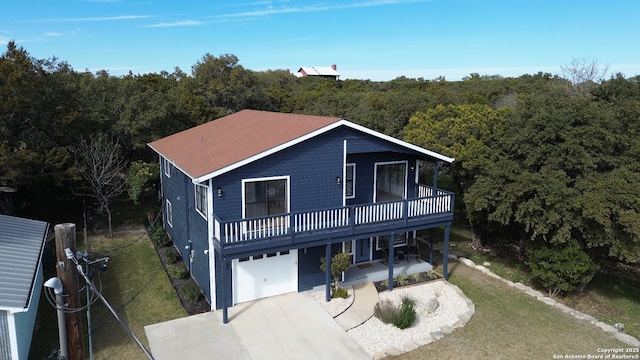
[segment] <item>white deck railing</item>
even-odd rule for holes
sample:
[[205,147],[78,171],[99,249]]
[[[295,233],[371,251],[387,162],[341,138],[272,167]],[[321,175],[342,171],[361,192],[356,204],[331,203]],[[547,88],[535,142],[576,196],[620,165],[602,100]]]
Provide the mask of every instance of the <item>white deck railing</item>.
[[416,189],[420,198],[380,203],[350,206],[332,209],[289,214],[227,222],[223,222],[216,216],[214,229],[216,237],[226,244],[241,243],[241,242],[291,234],[335,229],[343,227],[373,224],[451,212],[453,195],[448,192],[421,185]]

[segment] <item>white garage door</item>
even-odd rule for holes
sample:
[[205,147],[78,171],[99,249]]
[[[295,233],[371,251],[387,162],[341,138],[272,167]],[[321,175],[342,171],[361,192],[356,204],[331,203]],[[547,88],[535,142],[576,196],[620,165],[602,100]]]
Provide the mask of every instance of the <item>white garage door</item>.
[[297,291],[298,287],[298,283],[297,250],[290,250],[281,252],[265,254],[246,258],[237,259],[233,260],[233,298],[234,304],[280,294]]

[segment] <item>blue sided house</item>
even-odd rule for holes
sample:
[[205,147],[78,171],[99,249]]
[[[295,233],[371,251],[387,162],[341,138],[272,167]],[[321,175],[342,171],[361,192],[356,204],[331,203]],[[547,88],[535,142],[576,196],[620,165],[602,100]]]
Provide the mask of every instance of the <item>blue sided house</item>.
[[[402,141],[340,118],[244,110],[155,141],[148,145],[160,156],[164,227],[189,266],[191,275],[198,283],[213,309],[223,309],[225,316],[228,307],[238,303],[289,292],[301,291],[324,285],[329,290],[329,273],[320,271],[320,259],[343,251],[350,254],[354,265],[395,257],[406,249],[418,230],[444,227],[444,274],[447,278],[448,237],[453,215],[454,194],[437,188],[438,163],[452,163],[451,158]],[[420,168],[431,169],[434,179],[432,185],[420,184],[418,175]]]

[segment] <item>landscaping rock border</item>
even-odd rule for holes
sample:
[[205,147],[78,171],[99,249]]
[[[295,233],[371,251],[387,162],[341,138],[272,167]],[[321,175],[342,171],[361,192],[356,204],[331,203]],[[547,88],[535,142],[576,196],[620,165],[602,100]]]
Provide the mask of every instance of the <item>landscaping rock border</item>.
[[494,273],[485,266],[475,264],[472,260],[462,257],[458,257],[450,253],[449,258],[460,262],[468,266],[476,269],[487,275],[503,281],[510,286],[520,290],[532,297],[567,314],[574,316],[576,319],[588,321],[604,331],[613,335],[618,340],[635,347],[640,347],[640,340],[630,335],[618,331],[614,326],[598,321],[595,317],[570,308],[550,297],[544,295],[538,291],[524,284],[517,282],[515,283],[509,280],[504,279]]

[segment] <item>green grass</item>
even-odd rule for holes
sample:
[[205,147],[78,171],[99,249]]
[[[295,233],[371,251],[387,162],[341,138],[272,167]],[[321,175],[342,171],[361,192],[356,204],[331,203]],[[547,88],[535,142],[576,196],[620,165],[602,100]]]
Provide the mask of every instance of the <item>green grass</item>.
[[461,288],[476,306],[476,313],[470,322],[460,329],[438,341],[397,357],[405,360],[425,359],[552,359],[554,354],[597,354],[597,348],[612,348],[626,346],[587,321],[580,321],[549,306],[498,280],[460,263],[452,265],[450,281]]
[[591,282],[583,295],[575,295],[563,298],[563,301],[569,306],[583,312],[591,315],[608,324],[623,323],[627,334],[640,338],[640,284],[627,279],[605,274],[597,274]]
[[[597,274],[589,284],[584,294],[564,294],[556,299],[570,307],[595,317],[600,321],[613,325],[618,322],[623,323],[627,334],[640,338],[640,283],[626,278],[603,274]],[[487,251],[477,251],[470,246],[471,232],[464,226],[459,226],[451,228],[450,241],[450,252],[454,254],[468,258],[477,264],[490,263],[489,269],[502,278],[536,287],[535,283],[531,277],[528,267],[520,261],[511,253],[494,249]],[[442,247],[443,229],[436,229],[435,235],[436,243]],[[441,265],[442,259],[438,257],[434,262],[440,266],[437,270],[442,271]],[[424,258],[428,259],[428,247],[422,249]],[[420,235],[428,238],[429,231]],[[539,291],[546,294],[546,290],[538,287]],[[450,267],[456,265],[450,262]]]
[[[148,344],[143,326],[187,316],[186,312],[182,306],[153,246],[142,225],[143,212],[138,211],[127,202],[118,202],[113,220],[117,220],[118,228],[114,227],[114,239],[108,238],[108,230],[102,225],[97,232],[89,231],[89,246],[93,257],[109,256],[109,270],[102,274],[102,293],[106,299],[116,310],[134,334],[148,349]],[[92,319],[94,359],[147,359],[146,355],[129,336],[104,304],[99,299],[91,308]],[[35,334],[30,359],[40,359],[58,345],[55,311],[42,297],[40,309],[41,327]],[[78,223],[78,249],[84,249],[82,227]],[[88,359],[88,346],[85,353]],[[87,333],[86,323],[83,331]]]

